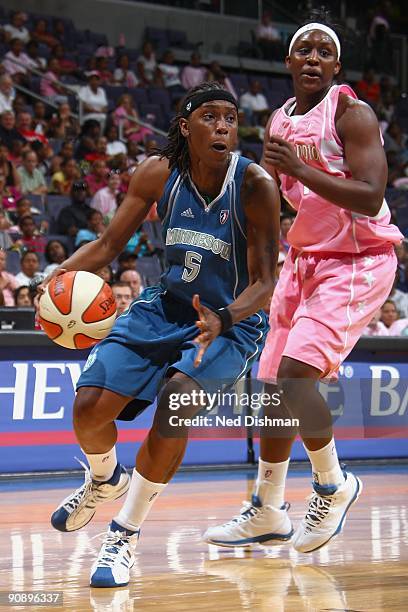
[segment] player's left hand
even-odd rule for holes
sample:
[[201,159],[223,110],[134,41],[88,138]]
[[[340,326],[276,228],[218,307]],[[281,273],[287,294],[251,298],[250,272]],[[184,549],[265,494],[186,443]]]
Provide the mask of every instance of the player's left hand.
[[289,176],[297,177],[305,164],[297,157],[295,149],[293,145],[284,139],[276,135],[272,135],[268,143],[266,143],[264,150],[264,157],[266,162],[274,167],[281,172]]
[[205,352],[211,343],[221,332],[221,319],[208,308],[202,305],[198,294],[194,294],[192,302],[193,306],[198,313],[199,319],[196,324],[200,331],[200,334],[195,338],[194,342],[200,346],[194,361],[194,368],[200,365]]

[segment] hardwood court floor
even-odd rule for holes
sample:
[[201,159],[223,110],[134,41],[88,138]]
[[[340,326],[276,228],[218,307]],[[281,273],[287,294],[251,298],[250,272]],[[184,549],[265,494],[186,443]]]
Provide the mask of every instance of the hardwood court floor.
[[[0,483],[0,591],[64,591],[64,610],[108,612],[158,609],[164,612],[258,610],[264,612],[295,612],[308,611],[355,612],[408,611],[408,520],[407,507],[408,473],[405,468],[356,471],[363,479],[364,491],[359,501],[351,510],[344,533],[325,548],[311,555],[298,554],[288,546],[246,551],[208,546],[200,541],[200,535],[206,526],[229,518],[235,514],[251,489],[252,477],[245,474],[209,473],[181,474],[158,500],[143,530],[129,588],[118,589],[89,589],[88,584],[89,569],[99,548],[100,539],[97,534],[104,531],[119,502],[101,507],[93,521],[81,531],[65,534],[53,530],[49,524],[49,515],[64,496],[79,484],[78,480],[26,484]],[[296,526],[302,515],[309,489],[310,474],[297,472],[289,478],[287,498],[292,503],[291,516]],[[6,609],[45,610],[50,608],[36,607]]]

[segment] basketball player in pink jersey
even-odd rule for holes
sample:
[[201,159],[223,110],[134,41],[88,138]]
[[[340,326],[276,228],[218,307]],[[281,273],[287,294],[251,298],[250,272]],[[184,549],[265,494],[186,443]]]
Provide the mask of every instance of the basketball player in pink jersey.
[[284,490],[291,448],[297,431],[277,432],[261,436],[259,468],[255,492],[241,513],[226,524],[209,528],[203,536],[207,542],[225,546],[247,546],[254,543],[275,544],[290,541],[298,552],[311,552],[322,547],[341,531],[349,508],[358,498],[362,488],[360,479],[340,467],[333,438],[331,415],[326,403],[315,387],[319,379],[336,378],[340,365],[350,352],[374,314],[388,296],[395,276],[396,262],[393,246],[403,238],[396,226],[390,225],[390,213],[384,198],[387,168],[377,120],[371,108],[357,99],[355,93],[346,85],[333,85],[333,79],[340,69],[340,42],[333,28],[315,19],[298,30],[292,38],[285,63],[293,78],[295,96],[272,114],[265,132],[263,166],[278,182],[285,198],[298,213],[288,235],[290,249],[273,295],[270,314],[270,330],[260,363],[258,378],[269,383],[265,389],[273,394],[277,381],[284,408],[300,422],[299,432],[312,465],[313,491],[305,517],[297,528],[293,529],[287,512],[289,505],[284,502]]

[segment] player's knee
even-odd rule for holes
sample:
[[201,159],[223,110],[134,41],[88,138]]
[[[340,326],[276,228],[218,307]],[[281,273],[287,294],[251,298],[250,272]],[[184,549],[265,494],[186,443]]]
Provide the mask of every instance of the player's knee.
[[163,388],[158,404],[151,432],[162,437],[162,444],[171,447],[173,450],[177,448],[181,451],[186,443],[188,437],[190,421],[205,405],[200,404],[203,400],[200,394],[201,389],[193,379],[177,371],[166,384]]
[[188,416],[192,411],[195,412],[206,406],[201,406],[200,388],[194,380],[178,371],[166,384],[163,389],[158,404],[158,412],[167,414],[169,411],[173,414]]
[[79,427],[83,431],[92,426],[93,428],[97,429],[99,425],[103,425],[105,420],[104,412],[100,405],[100,394],[97,389],[80,388],[76,397],[73,410],[73,418],[75,427]]
[[314,368],[299,361],[289,358],[283,357],[277,373],[279,392],[283,399],[287,401],[289,406],[300,397],[305,392],[308,385],[314,385],[314,381],[318,378],[318,373],[314,374]]

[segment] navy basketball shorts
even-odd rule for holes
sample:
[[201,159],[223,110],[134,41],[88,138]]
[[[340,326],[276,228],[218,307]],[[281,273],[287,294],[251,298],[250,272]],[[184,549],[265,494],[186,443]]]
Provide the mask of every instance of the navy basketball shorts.
[[207,391],[221,390],[227,382],[236,381],[244,375],[258,358],[263,348],[268,328],[267,315],[257,313],[235,325],[223,335],[217,337],[205,352],[201,364],[197,367],[193,367],[198,348],[193,342],[199,332],[195,324],[198,317],[197,312],[188,303],[180,301],[159,286],[147,288],[116,321],[109,335],[94,347],[89,356],[77,384],[77,389],[84,387],[99,387],[140,401],[145,407],[154,401],[166,377],[174,371],[182,372],[197,382],[200,387]]

